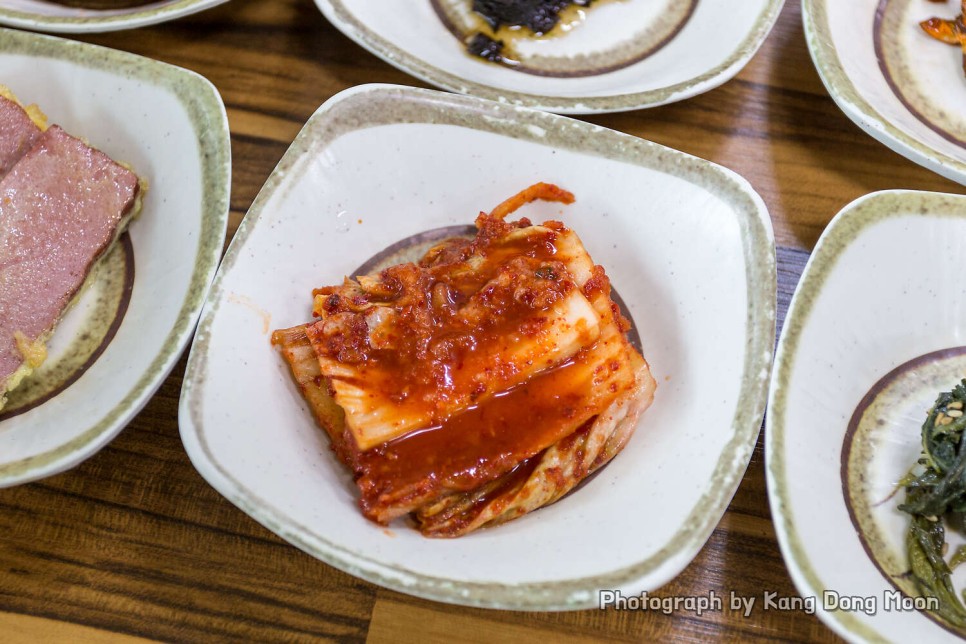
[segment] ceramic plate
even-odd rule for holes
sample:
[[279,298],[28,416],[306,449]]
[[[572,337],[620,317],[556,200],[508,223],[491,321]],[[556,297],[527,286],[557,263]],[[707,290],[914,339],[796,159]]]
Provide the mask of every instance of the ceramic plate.
[[823,0],[803,0],[803,19],[806,36],[813,59],[827,89],[845,114],[868,133],[892,149],[924,167],[960,183],[966,183],[966,119],[962,106],[966,104],[966,81],[964,77],[962,52],[956,47],[941,43],[927,36],[919,26],[919,22],[934,16],[953,18],[958,14],[959,2],[938,3],[927,0],[857,0],[846,2]]
[[[801,596],[814,602],[820,617],[839,634],[851,640],[933,641],[954,636],[908,602],[914,592],[904,574],[908,569],[903,543],[908,519],[896,509],[904,494],[895,487],[919,458],[921,425],[937,394],[956,385],[966,374],[963,273],[966,269],[966,197],[892,190],[873,194],[853,202],[834,218],[816,246],[793,299],[778,348],[770,395],[766,437],[767,473],[771,506],[786,563]],[[956,588],[966,587],[966,569],[955,576]],[[842,605],[842,598],[859,598],[862,604]]]
[[39,31],[62,33],[85,33],[104,32],[136,28],[168,21],[198,12],[223,3],[228,0],[163,0],[126,8],[110,9],[97,9],[76,7],[50,0],[0,0],[0,24]]
[[227,219],[230,167],[228,127],[223,104],[214,87],[197,74],[133,55],[51,37],[0,29],[0,78],[26,103],[38,103],[52,122],[87,140],[119,161],[128,162],[149,184],[141,213],[113,253],[107,257],[57,329],[50,344],[48,359],[35,376],[13,391],[0,417],[0,486],[8,486],[61,472],[88,457],[114,437],[148,400],[175,363],[192,332],[223,247]]
[[[353,88],[331,99],[312,116],[258,196],[229,248],[200,323],[183,387],[180,414],[181,435],[194,465],[215,488],[256,520],[310,554],[359,577],[396,590],[446,602],[521,609],[569,609],[596,606],[598,589],[638,590],[657,587],[675,576],[696,554],[717,524],[746,468],[759,428],[774,336],[775,270],[772,231],[764,204],[743,179],[718,166],[636,138],[550,114],[434,91],[376,85]],[[387,247],[427,231],[471,223],[478,212],[538,180],[555,182],[578,195],[575,205],[534,204],[524,213],[537,220],[560,218],[576,229],[596,261],[603,263],[635,322],[660,388],[629,446],[599,475],[565,500],[505,525],[452,540],[426,539],[401,521],[385,529],[362,518],[352,477],[334,457],[297,392],[286,365],[269,343],[270,330],[309,321],[312,288],[338,281]]]
[[596,5],[568,33],[537,41],[515,40],[521,65],[515,69],[467,55],[460,34],[473,19],[469,12],[470,0],[419,0],[410,3],[406,11],[386,11],[384,3],[377,0],[315,0],[326,17],[345,34],[384,60],[415,76],[444,89],[561,113],[613,112],[660,105],[688,98],[717,87],[738,73],[758,49],[777,18],[784,0],[749,0],[737,3],[720,0],[627,0]]

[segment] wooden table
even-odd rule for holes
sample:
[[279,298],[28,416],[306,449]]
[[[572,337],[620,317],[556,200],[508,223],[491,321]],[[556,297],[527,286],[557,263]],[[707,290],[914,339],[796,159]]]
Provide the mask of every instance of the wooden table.
[[[209,487],[188,461],[178,435],[177,409],[184,359],[147,406],[112,444],[74,470],[39,482],[0,491],[0,640],[121,641],[137,637],[164,640],[302,640],[319,639],[429,642],[515,640],[706,640],[710,638],[830,641],[836,638],[813,615],[761,610],[763,592],[796,595],[779,552],[767,502],[761,440],[737,494],[706,547],[677,579],[654,594],[660,597],[730,595],[760,598],[750,617],[728,608],[698,616],[691,612],[594,611],[531,614],[459,608],[411,598],[356,579],[309,557],[258,525]],[[771,213],[779,250],[779,311],[782,318],[807,256],[827,222],[845,203],[874,190],[900,188],[963,192],[961,187],[911,163],[861,132],[835,107],[812,66],[802,32],[799,1],[789,0],[772,34],[745,70],[724,86],[697,98],[657,109],[589,118],[595,123],[665,144],[726,166],[745,176],[763,197]],[[80,38],[193,69],[210,79],[223,95],[231,124],[233,163],[230,238],[259,189],[308,116],[326,99],[349,86],[370,82],[422,85],[353,44],[327,23],[310,0],[235,0],[210,11],[158,27]]]

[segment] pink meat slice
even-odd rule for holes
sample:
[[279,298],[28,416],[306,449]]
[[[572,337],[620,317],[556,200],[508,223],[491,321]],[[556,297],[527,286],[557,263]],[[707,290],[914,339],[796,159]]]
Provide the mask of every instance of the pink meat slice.
[[0,177],[6,175],[19,159],[31,149],[41,135],[41,131],[34,123],[23,108],[15,102],[0,96]]
[[0,182],[0,397],[5,393],[7,380],[25,362],[14,340],[18,331],[32,341],[42,337],[53,328],[67,305],[83,283],[96,259],[107,249],[135,202],[139,187],[136,175],[56,126],[51,126]]

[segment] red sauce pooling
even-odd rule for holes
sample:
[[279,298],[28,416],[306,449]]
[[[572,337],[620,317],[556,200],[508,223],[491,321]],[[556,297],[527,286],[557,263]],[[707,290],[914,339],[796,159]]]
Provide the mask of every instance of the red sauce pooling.
[[633,374],[605,365],[594,366],[605,346],[596,346],[582,351],[572,360],[530,381],[451,418],[438,426],[411,433],[381,446],[356,454],[353,464],[362,494],[361,503],[366,514],[377,512],[380,506],[400,503],[445,491],[467,491],[508,472],[522,460],[535,456],[593,418],[619,395],[634,385]]
[[[316,312],[323,319],[307,327],[307,334],[319,356],[352,367],[353,375],[341,381],[359,388],[374,400],[373,407],[395,407],[400,418],[424,417],[424,427],[443,423],[450,415],[520,382],[521,365],[513,359],[512,346],[526,346],[554,323],[550,308],[578,288],[563,263],[556,259],[555,240],[563,228],[533,228],[527,219],[513,224],[481,216],[479,236],[472,242],[463,240],[443,246],[418,264],[405,264],[386,269],[376,278],[361,278],[358,287],[351,283],[316,290]],[[533,360],[527,363],[528,370],[550,369],[557,360],[549,359],[542,365]]]

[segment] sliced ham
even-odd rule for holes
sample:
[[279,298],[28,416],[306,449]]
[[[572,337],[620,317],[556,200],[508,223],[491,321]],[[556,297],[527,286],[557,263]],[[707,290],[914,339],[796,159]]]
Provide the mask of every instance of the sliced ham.
[[135,174],[55,125],[40,135],[36,143],[0,181],[0,408],[6,393],[43,358],[43,344],[65,309],[84,282],[96,260],[108,249],[138,202],[139,182]]
[[22,107],[13,100],[0,96],[0,177],[5,176],[19,159],[27,153],[34,145],[41,135],[41,131]]

